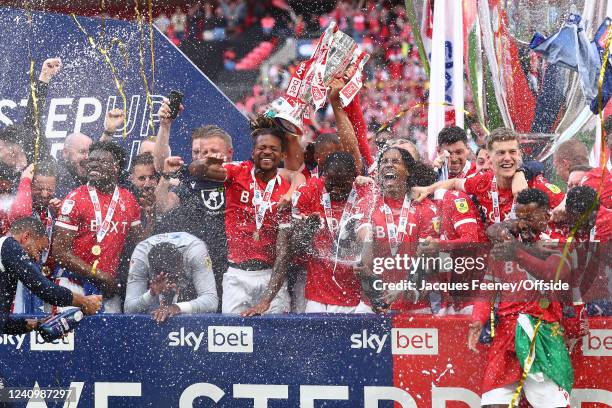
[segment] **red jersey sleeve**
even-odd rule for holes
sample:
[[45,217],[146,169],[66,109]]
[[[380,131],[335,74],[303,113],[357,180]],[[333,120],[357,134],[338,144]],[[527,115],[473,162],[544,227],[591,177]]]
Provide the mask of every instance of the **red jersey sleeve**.
[[452,191],[447,193],[443,201],[442,212],[441,217],[448,217],[456,234],[461,237],[460,241],[467,242],[478,242],[479,238],[479,231],[482,227],[479,221],[479,214],[476,206],[466,193]]
[[226,171],[226,178],[225,183],[232,183],[241,172],[245,170],[245,168],[249,167],[250,162],[233,162],[231,163],[227,163],[223,165]]
[[11,223],[18,219],[23,217],[27,217],[32,215],[32,204],[31,185],[32,181],[28,178],[22,178],[19,184],[17,193],[13,202],[10,209],[8,216],[9,223]]
[[467,194],[474,195],[485,191],[490,188],[490,182],[492,178],[492,172],[480,172],[471,175],[467,177],[464,181],[463,189]]
[[535,188],[541,190],[548,196],[550,208],[552,209],[558,206],[564,199],[565,195],[559,187],[549,182],[541,175],[539,175],[534,178],[528,183],[531,188]]

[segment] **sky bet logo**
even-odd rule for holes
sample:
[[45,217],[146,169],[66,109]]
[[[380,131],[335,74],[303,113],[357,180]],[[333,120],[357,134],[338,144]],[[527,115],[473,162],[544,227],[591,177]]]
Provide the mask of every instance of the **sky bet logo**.
[[583,337],[583,352],[584,356],[601,356],[612,357],[612,330],[600,329],[591,329],[587,335]]
[[[253,327],[229,326],[208,326],[207,337],[208,352],[248,353],[253,353]],[[204,332],[195,333],[186,331],[182,326],[179,331],[170,332],[168,336],[169,341],[168,345],[172,347],[191,347],[193,351],[197,351],[202,347],[205,334]]]
[[[405,355],[438,355],[438,330],[434,328],[399,328],[391,330],[391,348],[392,354]],[[381,353],[389,335],[385,334],[381,336],[377,334],[370,333],[365,329],[360,333],[352,334],[350,338],[352,349],[368,349],[375,350],[377,354]]]
[[0,336],[0,344],[9,347],[13,347],[18,350],[26,347],[26,338],[29,337],[30,351],[74,351],[75,345],[75,339],[74,332],[71,332],[63,338],[55,340],[52,342],[46,343],[38,332],[30,332],[29,334],[11,335],[3,334],[5,335]]

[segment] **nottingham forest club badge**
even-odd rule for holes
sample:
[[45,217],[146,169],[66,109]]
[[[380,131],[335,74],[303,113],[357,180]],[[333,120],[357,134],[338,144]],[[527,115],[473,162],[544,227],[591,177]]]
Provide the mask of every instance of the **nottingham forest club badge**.
[[464,198],[459,198],[454,200],[454,203],[456,208],[459,213],[464,214],[468,212],[469,208],[469,206],[466,199]]

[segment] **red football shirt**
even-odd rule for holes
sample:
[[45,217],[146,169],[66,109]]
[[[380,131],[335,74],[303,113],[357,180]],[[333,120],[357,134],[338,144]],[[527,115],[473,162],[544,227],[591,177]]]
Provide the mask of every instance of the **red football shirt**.
[[[290,188],[290,184],[278,175],[270,200],[270,208],[266,211],[261,229],[258,234],[259,240],[255,240],[256,224],[254,204],[254,186],[251,171],[254,165],[250,160],[237,163],[224,164],[228,176],[225,181],[226,207],[225,221],[228,249],[228,258],[230,262],[239,263],[251,260],[258,260],[272,265],[276,257],[276,244],[279,225],[291,221],[289,212],[278,213],[277,204],[279,200]],[[258,178],[256,178],[263,197],[267,184]]]
[[[101,253],[99,257],[94,256],[91,251],[93,246],[98,245],[96,234],[98,230],[94,207],[89,194],[87,185],[82,185],[67,195],[62,204],[59,216],[55,224],[58,227],[69,229],[77,233],[73,243],[73,249],[74,254],[89,264],[93,264],[95,260],[99,258],[98,269],[113,276],[117,274],[117,268],[126,238],[131,228],[140,224],[141,209],[135,197],[126,189],[120,187],[119,199],[107,233],[103,240],[99,244],[101,248]],[[112,194],[105,194],[97,190],[97,194],[100,202],[102,220],[106,218],[107,211],[112,199]]]
[[306,299],[330,305],[355,306],[359,303],[361,296],[361,285],[354,273],[352,265],[348,265],[336,260],[335,245],[334,241],[338,235],[337,229],[345,209],[346,208],[350,217],[358,219],[357,227],[365,215],[365,203],[370,199],[370,186],[356,187],[357,197],[353,206],[345,201],[331,201],[331,221],[334,231],[333,236],[329,229],[322,200],[325,182],[323,178],[312,178],[298,190],[297,208],[293,215],[298,218],[307,217],[312,214],[319,214],[321,221],[320,226],[313,239],[313,252],[305,257],[307,276],[305,295]]
[[[396,255],[415,257],[419,239],[424,239],[428,237],[438,237],[437,229],[438,217],[436,205],[428,198],[419,203],[412,201],[408,214],[406,233]],[[393,257],[389,240],[385,213],[383,203],[388,205],[393,215],[393,223],[398,227],[403,201],[384,197],[384,203],[381,197],[377,201],[369,223],[372,229],[374,247],[373,254],[374,258],[389,258]],[[391,305],[391,309],[406,311],[421,309],[429,307],[429,302],[422,300],[415,303],[403,295]],[[407,268],[393,269],[385,268],[381,275],[383,282],[399,282],[408,279],[411,267],[409,264]]]
[[612,237],[612,171],[605,169],[603,181],[602,178],[602,172],[600,168],[596,168],[586,173],[580,183],[583,186],[587,186],[599,191],[601,185],[600,208],[597,215],[596,226],[596,239],[602,242],[606,242]]
[[[470,195],[474,196],[478,201],[487,221],[487,225],[493,224],[495,220],[492,201],[492,181],[495,174],[491,171],[477,173],[467,177],[464,181],[463,190]],[[546,193],[549,199],[550,209],[554,208],[564,200],[564,194],[556,185],[549,183],[543,176],[539,175],[528,181],[529,188],[536,188]],[[500,215],[500,221],[504,221],[508,216],[512,209],[514,199],[511,188],[505,189],[500,188],[498,182],[498,191]]]
[[453,190],[449,190],[444,195],[442,199],[439,203],[440,215],[440,234],[442,238],[447,241],[476,242],[487,242],[487,238],[478,207],[474,204],[469,196],[464,192]]

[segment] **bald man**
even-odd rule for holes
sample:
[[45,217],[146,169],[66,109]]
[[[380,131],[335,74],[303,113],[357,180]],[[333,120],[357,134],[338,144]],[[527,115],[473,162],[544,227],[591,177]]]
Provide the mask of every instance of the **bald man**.
[[576,139],[571,139],[559,145],[553,156],[553,166],[556,173],[567,184],[570,173],[570,168],[576,166],[585,166],[589,165],[589,155],[587,147],[585,144]]
[[56,197],[62,199],[73,190],[86,183],[86,178],[85,163],[89,154],[89,148],[92,143],[92,139],[87,135],[80,133],[73,133],[66,137],[61,159],[59,160],[58,173],[56,192]]

